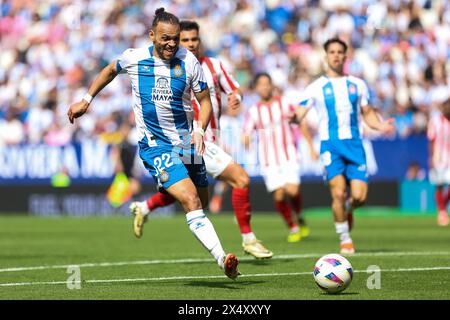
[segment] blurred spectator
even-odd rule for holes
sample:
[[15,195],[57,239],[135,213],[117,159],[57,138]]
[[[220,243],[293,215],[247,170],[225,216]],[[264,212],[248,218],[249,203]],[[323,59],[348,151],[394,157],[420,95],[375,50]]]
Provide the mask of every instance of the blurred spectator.
[[408,165],[407,172],[406,171],[405,179],[411,181],[424,181],[426,178],[426,173],[425,169],[420,167],[419,163],[415,162],[413,162]]
[[183,19],[197,19],[201,25],[203,43],[208,54],[219,55],[226,67],[234,73],[244,92],[244,108],[252,102],[251,80],[256,72],[269,71],[277,85],[295,103],[296,97],[307,84],[324,70],[322,43],[336,34],[349,43],[347,71],[366,80],[369,86],[372,102],[384,116],[395,116],[402,137],[425,131],[426,122],[441,96],[449,91],[450,75],[450,2],[442,0],[381,1],[331,0],[190,0],[160,1],[126,0],[118,2],[110,0],[80,0],[73,2],[62,0],[23,1],[7,0],[0,3],[0,145],[25,142],[58,145],[91,137],[100,137],[106,141],[113,141],[119,126],[114,118],[129,114],[132,103],[128,79],[118,76],[95,101],[94,106],[84,118],[69,126],[65,114],[69,103],[81,98],[99,70],[129,47],[149,46],[147,33],[156,8],[163,6]]
[[18,114],[17,114],[16,110],[11,108],[7,111],[5,119],[0,120],[0,146],[9,145],[14,145],[19,144],[24,141],[25,134],[23,125],[18,118]]

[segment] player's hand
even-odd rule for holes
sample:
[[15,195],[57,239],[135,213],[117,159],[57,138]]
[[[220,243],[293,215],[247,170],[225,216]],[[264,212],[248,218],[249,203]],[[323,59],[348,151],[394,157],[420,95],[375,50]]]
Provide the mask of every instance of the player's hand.
[[205,150],[204,139],[203,135],[199,132],[198,131],[194,131],[192,136],[196,151],[199,156],[203,156]]
[[228,107],[235,109],[239,107],[240,106],[240,102],[239,98],[238,98],[236,93],[232,93],[227,96],[228,103]]
[[80,100],[82,101],[72,104],[70,107],[67,114],[70,122],[71,123],[73,124],[75,119],[82,116],[87,110],[89,106],[89,104],[87,101],[83,100]]
[[381,123],[381,124],[379,128],[379,131],[384,134],[389,135],[390,135],[394,134],[396,130],[395,125],[395,120],[394,118],[390,118]]
[[295,112],[293,112],[289,114],[286,117],[286,118],[288,122],[288,123],[293,124],[297,124],[299,123],[298,120],[297,116]]

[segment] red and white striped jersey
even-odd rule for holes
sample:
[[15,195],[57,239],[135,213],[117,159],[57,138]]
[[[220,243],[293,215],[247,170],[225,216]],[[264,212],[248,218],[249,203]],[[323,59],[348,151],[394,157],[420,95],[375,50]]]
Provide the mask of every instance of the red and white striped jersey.
[[259,102],[248,109],[244,119],[244,134],[251,135],[256,130],[258,141],[258,152],[259,162],[263,170],[270,167],[274,167],[290,163],[299,163],[294,129],[296,125],[289,124],[289,116],[295,111],[294,107],[281,97],[275,97],[268,103]]
[[428,125],[428,137],[430,141],[434,142],[433,151],[432,149],[433,154],[432,165],[436,168],[446,168],[450,169],[450,120],[445,117],[441,112],[430,118]]
[[[218,136],[220,128],[220,119],[223,102],[221,98],[222,93],[227,95],[239,88],[239,85],[232,75],[228,72],[217,58],[207,57],[202,57],[200,60],[207,82],[209,88],[213,111],[210,122],[205,133],[205,140],[211,142],[218,143]],[[198,120],[200,104],[193,96],[192,103],[194,110],[195,120]]]

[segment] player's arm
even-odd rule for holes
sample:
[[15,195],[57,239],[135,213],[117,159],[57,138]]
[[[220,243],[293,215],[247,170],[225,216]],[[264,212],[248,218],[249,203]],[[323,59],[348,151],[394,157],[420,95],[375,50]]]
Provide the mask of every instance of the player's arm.
[[227,99],[228,107],[235,109],[239,107],[242,101],[243,94],[239,87],[239,85],[230,72],[228,72],[220,62],[220,74],[219,83],[222,90],[224,92],[227,94]]
[[310,151],[310,155],[312,160],[317,161],[319,158],[319,156],[317,152],[314,147],[313,139],[307,124],[305,120],[300,123],[300,127],[302,134],[306,141],[308,145]]
[[311,107],[306,107],[300,106],[295,109],[295,112],[293,117],[292,122],[297,123],[301,123],[304,118],[305,118]]
[[361,107],[361,112],[364,120],[368,126],[372,129],[377,130],[384,134],[391,134],[396,130],[394,125],[395,119],[391,118],[384,120],[383,119],[378,111],[374,108],[369,105]]
[[71,105],[68,111],[69,122],[73,123],[75,118],[81,117],[88,109],[91,101],[98,93],[116,77],[118,73],[117,68],[117,61],[112,61],[109,65],[102,69],[99,74],[91,85],[85,97],[80,101]]
[[251,142],[251,138],[252,131],[253,133],[256,128],[256,122],[253,116],[254,114],[253,112],[254,108],[252,105],[246,112],[244,116],[243,127],[243,129],[241,137],[241,141],[244,146],[245,150],[249,150]]
[[206,87],[205,89],[199,92],[193,92],[196,98],[200,105],[200,109],[197,123],[197,127],[193,135],[194,143],[198,154],[203,155],[205,147],[203,141],[204,132],[209,124],[212,114],[212,105],[208,88]]
[[310,84],[305,90],[301,93],[300,102],[295,108],[294,110],[294,114],[292,115],[291,122],[297,123],[301,123],[302,121],[306,116],[309,111],[315,104],[314,91],[311,86]]

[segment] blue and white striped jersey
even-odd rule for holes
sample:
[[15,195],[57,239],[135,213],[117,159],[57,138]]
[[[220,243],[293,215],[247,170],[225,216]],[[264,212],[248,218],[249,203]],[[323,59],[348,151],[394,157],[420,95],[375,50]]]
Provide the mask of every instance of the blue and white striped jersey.
[[369,95],[367,86],[363,80],[352,76],[347,76],[336,78],[329,78],[325,76],[321,76],[309,85],[302,94],[300,106],[305,107],[314,107],[317,111],[319,119],[319,135],[321,141],[330,140],[361,139],[362,130],[361,115],[361,107],[368,106]]
[[207,86],[206,80],[201,65],[193,54],[184,48],[179,48],[172,60],[166,61],[153,56],[152,52],[153,46],[135,49],[131,48],[124,51],[117,61],[117,69],[119,73],[127,73],[131,78],[133,97],[133,107],[135,115],[139,139],[150,146],[165,145],[179,146],[189,143],[193,125],[194,113],[191,102],[191,90],[197,93],[203,91]]

